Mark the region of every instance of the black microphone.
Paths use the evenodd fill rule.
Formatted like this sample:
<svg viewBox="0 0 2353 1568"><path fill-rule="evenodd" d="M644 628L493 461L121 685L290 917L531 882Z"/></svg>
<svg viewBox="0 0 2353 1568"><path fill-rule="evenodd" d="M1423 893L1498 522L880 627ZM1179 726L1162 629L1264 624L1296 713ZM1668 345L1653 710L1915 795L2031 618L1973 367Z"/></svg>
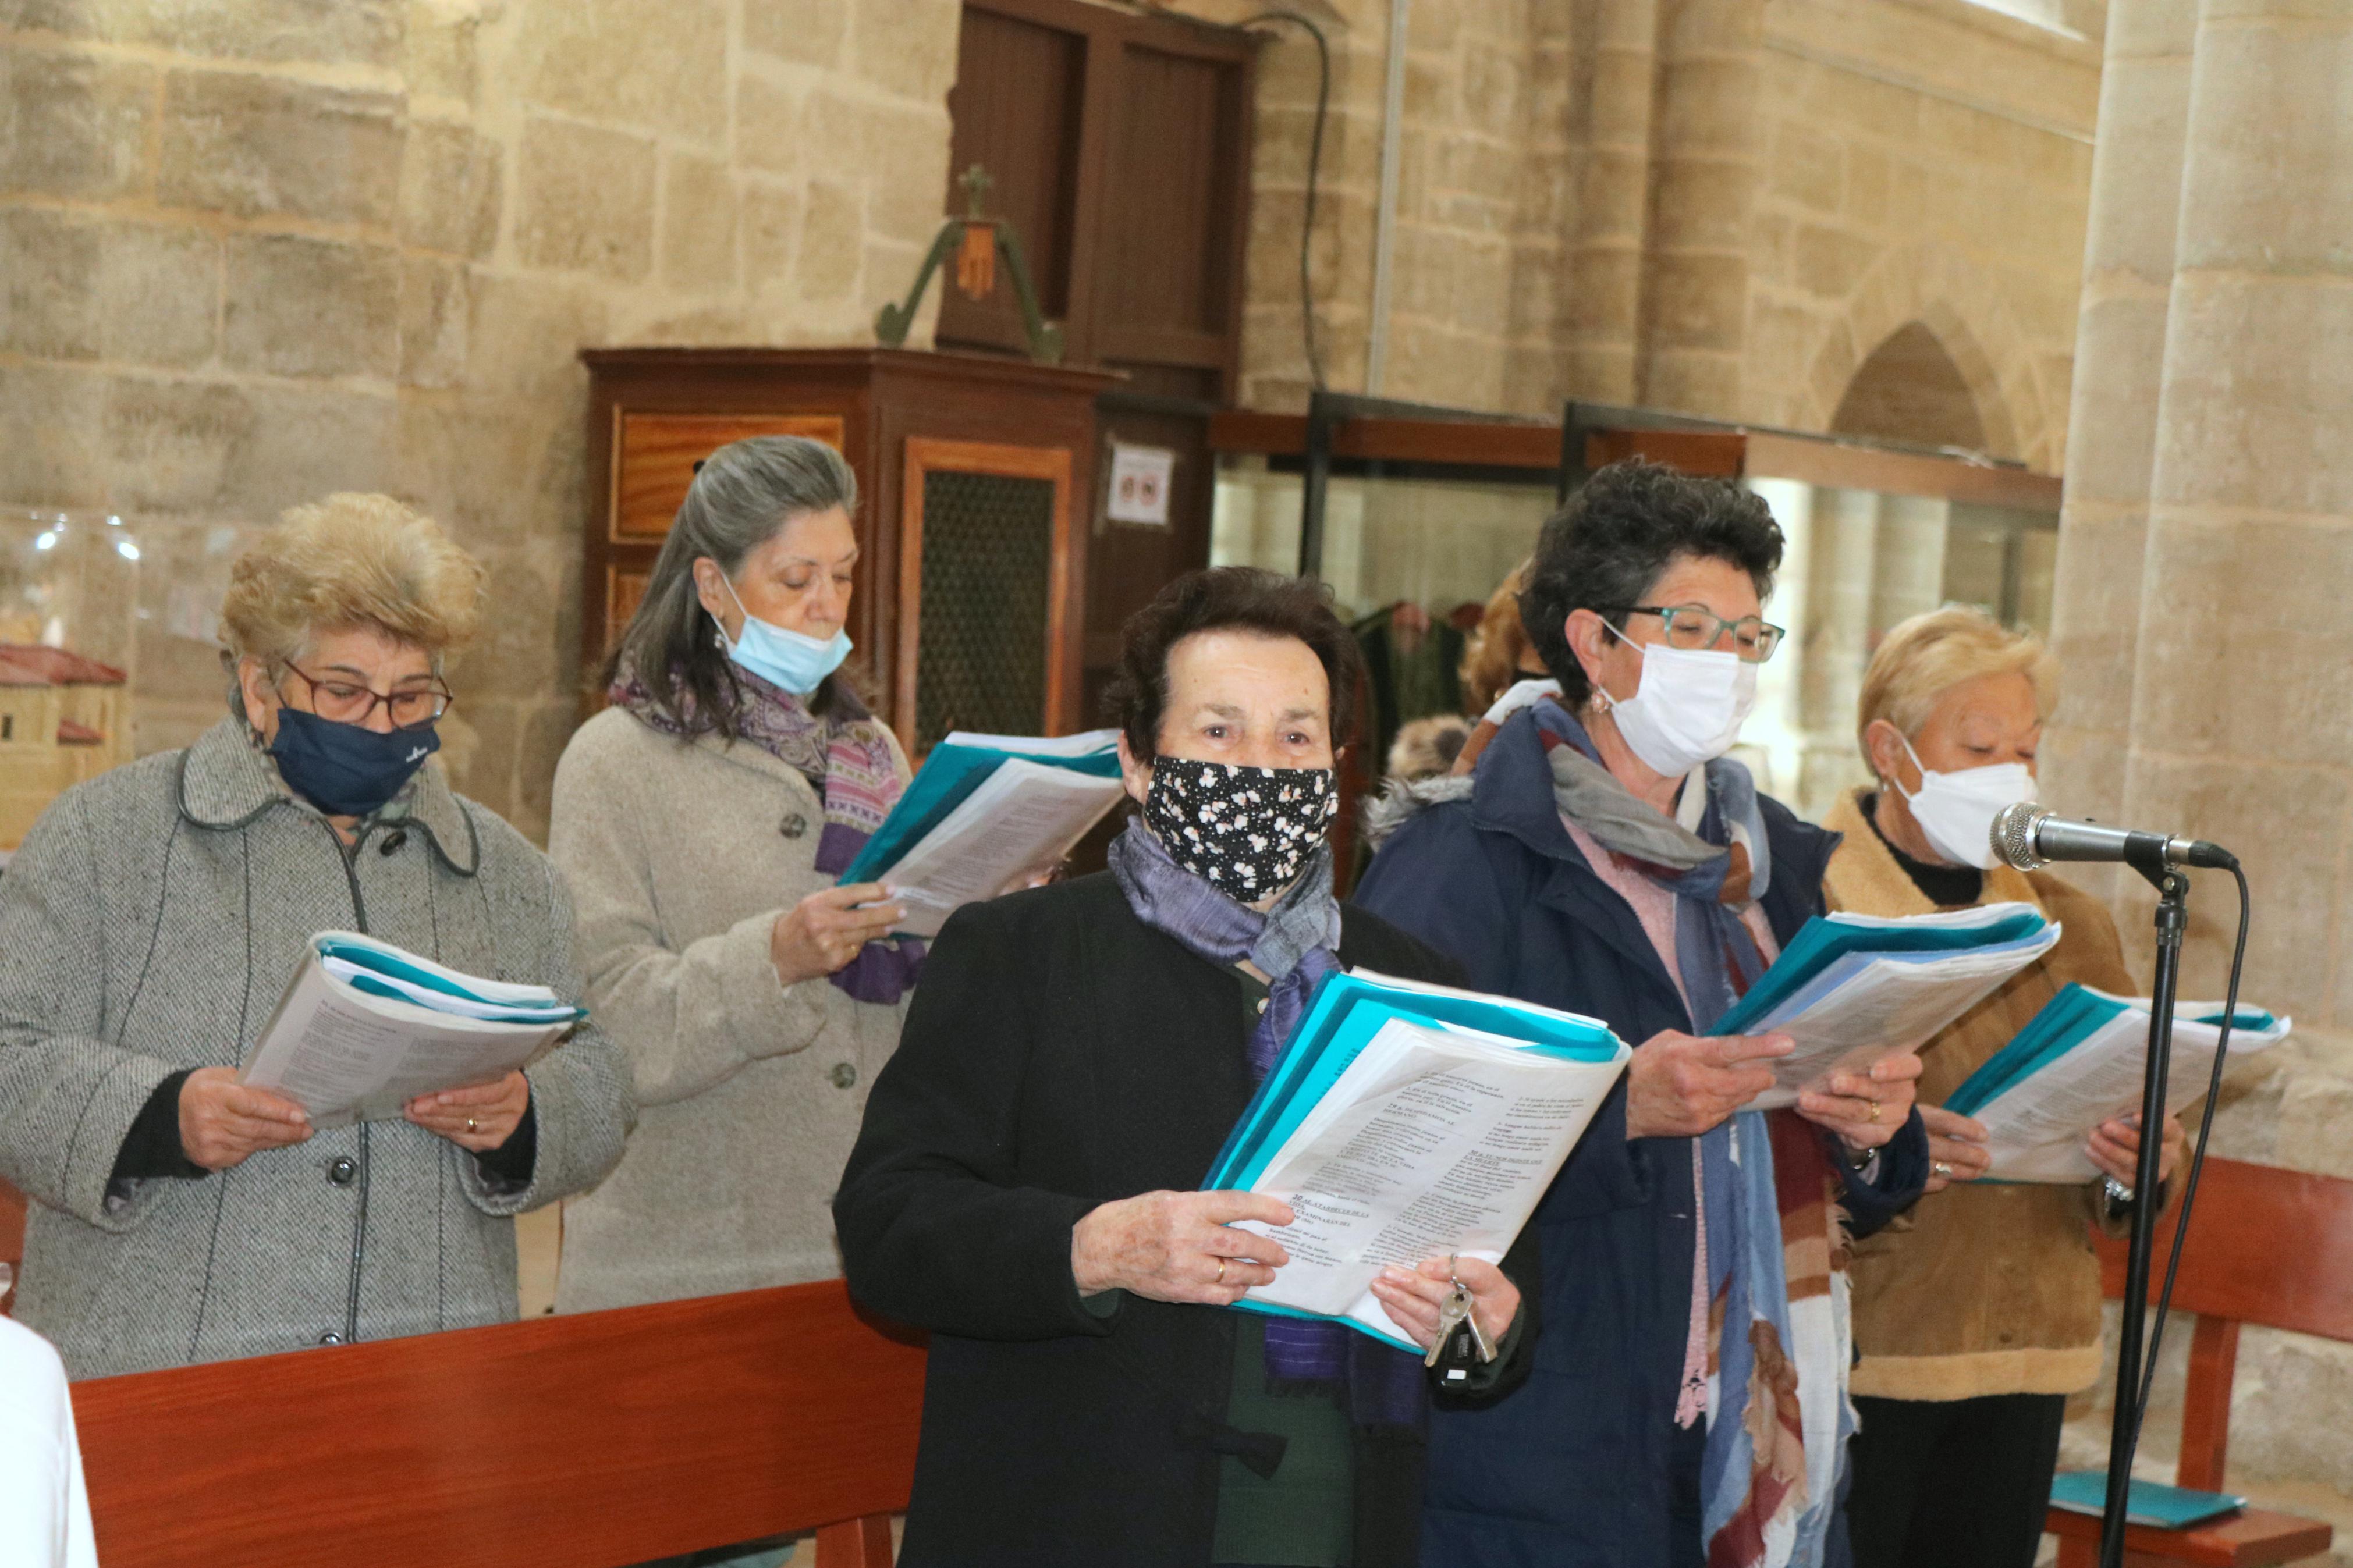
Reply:
<svg viewBox="0 0 2353 1568"><path fill-rule="evenodd" d="M1994 816L1989 837L1996 858L2020 870L2034 870L2052 862L2124 862L2155 874L2169 865L2227 869L2238 865L2233 854L2210 842L2057 817L2047 808L2030 801L2005 807Z"/></svg>

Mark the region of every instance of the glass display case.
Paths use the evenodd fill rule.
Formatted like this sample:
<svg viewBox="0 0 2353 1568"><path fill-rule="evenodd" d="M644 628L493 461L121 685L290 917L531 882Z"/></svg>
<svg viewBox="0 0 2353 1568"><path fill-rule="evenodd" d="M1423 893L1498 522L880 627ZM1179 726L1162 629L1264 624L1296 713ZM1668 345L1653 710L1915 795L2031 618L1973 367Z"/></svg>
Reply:
<svg viewBox="0 0 2353 1568"><path fill-rule="evenodd" d="M15 509L0 527L0 855L13 854L36 818L58 793L132 756L131 673L136 644L135 612L142 549L134 531L116 516Z"/></svg>
<svg viewBox="0 0 2353 1568"><path fill-rule="evenodd" d="M185 743L221 717L226 689L218 653L216 615L235 557L257 531L239 523L154 521L104 512L13 507L0 510L0 866L14 852L40 812L64 789L138 755Z"/></svg>
<svg viewBox="0 0 2353 1568"><path fill-rule="evenodd" d="M1373 654L1394 658L1398 643L1378 641L1393 626L1471 629L1479 607L1532 548L1546 516L1594 468L1632 455L1736 482L1767 500L1786 535L1785 561L1765 614L1792 634L1760 674L1758 703L1738 751L1765 789L1817 819L1842 790L1868 780L1852 726L1861 679L1877 643L1902 619L1947 603L1976 604L2004 623L2048 636L2061 489L2058 479L1973 455L1732 426L1638 410L1569 404L1559 425L1506 421L1455 410L1319 395L1308 416L1225 415L1211 425L1219 463L1211 539L1212 564L1244 563L1322 576ZM1391 682L1390 725L1459 702L1459 689L1435 679ZM1380 764L1377 743L1351 768L1353 788L1373 787Z"/></svg>

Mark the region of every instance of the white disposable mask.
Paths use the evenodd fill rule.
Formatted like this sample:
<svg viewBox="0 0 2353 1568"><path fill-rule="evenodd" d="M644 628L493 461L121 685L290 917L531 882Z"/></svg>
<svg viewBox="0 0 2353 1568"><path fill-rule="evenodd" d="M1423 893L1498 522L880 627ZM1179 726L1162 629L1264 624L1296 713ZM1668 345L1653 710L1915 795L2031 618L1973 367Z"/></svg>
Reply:
<svg viewBox="0 0 2353 1568"><path fill-rule="evenodd" d="M1925 769L1906 739L1905 748L1921 773L1922 785L1916 793L1907 793L1892 778L1888 781L1906 801L1910 812L1932 847L1952 863L1991 869L1997 859L1989 840L1993 817L2008 805L2036 799L2035 779L2028 766L2013 762L1943 773Z"/></svg>
<svg viewBox="0 0 2353 1568"><path fill-rule="evenodd" d="M1758 668L1725 650L1681 650L1662 644L1634 645L1611 627L1611 634L1642 649L1642 668L1634 696L1613 702L1610 710L1620 733L1639 760L1662 775L1678 777L1731 750L1755 702Z"/></svg>

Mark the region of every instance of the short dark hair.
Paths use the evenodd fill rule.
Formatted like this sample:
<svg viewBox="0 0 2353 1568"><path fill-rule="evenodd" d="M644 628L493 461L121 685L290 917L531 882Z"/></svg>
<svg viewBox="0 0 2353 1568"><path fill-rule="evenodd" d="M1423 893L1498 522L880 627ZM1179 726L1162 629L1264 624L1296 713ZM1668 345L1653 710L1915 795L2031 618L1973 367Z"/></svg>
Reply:
<svg viewBox="0 0 2353 1568"><path fill-rule="evenodd" d="M1299 640L1318 657L1330 685L1330 734L1335 750L1353 740L1357 689L1364 663L1355 637L1338 615L1329 588L1319 581L1247 567L1216 567L1194 571L1171 582L1124 624L1119 663L1104 692L1104 716L1125 733L1131 752L1141 761L1156 754L1158 730L1167 698L1167 657L1177 642L1200 632L1231 630Z"/></svg>
<svg viewBox="0 0 2353 1568"><path fill-rule="evenodd" d="M1592 688L1567 639L1565 622L1577 609L1592 609L1622 631L1628 608L1641 603L1670 564L1679 559L1718 560L1746 571L1761 599L1767 595L1783 554L1784 536L1764 500L1725 480L1694 477L1644 459L1628 458L1600 468L1545 524L1520 596L1522 618L1530 641L1562 690L1564 705L1574 710L1588 701Z"/></svg>

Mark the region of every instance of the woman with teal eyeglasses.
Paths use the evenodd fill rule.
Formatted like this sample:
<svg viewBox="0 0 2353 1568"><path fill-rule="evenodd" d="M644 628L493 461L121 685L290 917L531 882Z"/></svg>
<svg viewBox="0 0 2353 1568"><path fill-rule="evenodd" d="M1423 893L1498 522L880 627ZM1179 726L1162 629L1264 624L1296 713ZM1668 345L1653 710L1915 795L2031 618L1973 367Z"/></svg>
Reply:
<svg viewBox="0 0 2353 1568"><path fill-rule="evenodd" d="M608 706L573 736L555 775L549 848L574 891L591 1007L628 1058L644 1113L617 1173L566 1207L557 1310L584 1310L801 1282L841 1272L828 1204L858 1129L871 1082L892 1050L923 950L887 935L902 913L880 886L834 884L904 788L909 769L891 730L869 712L842 667L858 545L852 470L834 448L802 437L758 437L722 447L699 469L606 675Z"/></svg>

